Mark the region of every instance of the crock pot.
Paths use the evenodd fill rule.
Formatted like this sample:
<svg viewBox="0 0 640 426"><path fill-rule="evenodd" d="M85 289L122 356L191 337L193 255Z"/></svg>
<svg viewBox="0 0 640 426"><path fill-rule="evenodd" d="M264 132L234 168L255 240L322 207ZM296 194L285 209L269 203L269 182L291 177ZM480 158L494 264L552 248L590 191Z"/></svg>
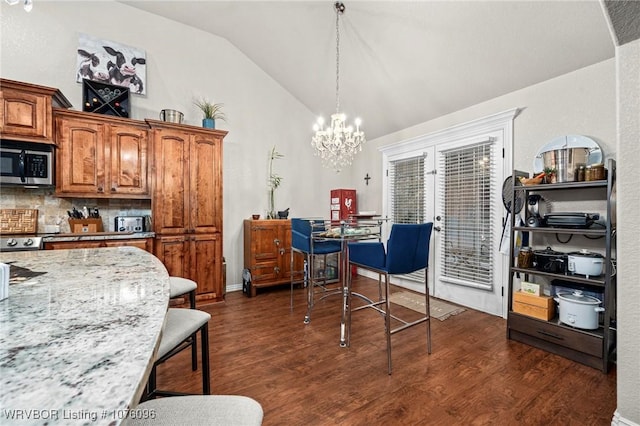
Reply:
<svg viewBox="0 0 640 426"><path fill-rule="evenodd" d="M551 247L548 247L543 250L533 250L534 258L534 266L537 270L545 272L562 274L566 273L567 253L558 252L551 249Z"/></svg>
<svg viewBox="0 0 640 426"><path fill-rule="evenodd" d="M578 328L592 330L597 329L599 324L599 313L605 310L599 306L601 301L595 297L584 295L578 289L571 293L559 293L554 300L559 303L559 318L562 323Z"/></svg>
<svg viewBox="0 0 640 426"><path fill-rule="evenodd" d="M577 252L568 253L568 271L575 274L585 275L588 279L589 276L598 276L602 274L604 269L604 256L597 253L590 252L584 249Z"/></svg>

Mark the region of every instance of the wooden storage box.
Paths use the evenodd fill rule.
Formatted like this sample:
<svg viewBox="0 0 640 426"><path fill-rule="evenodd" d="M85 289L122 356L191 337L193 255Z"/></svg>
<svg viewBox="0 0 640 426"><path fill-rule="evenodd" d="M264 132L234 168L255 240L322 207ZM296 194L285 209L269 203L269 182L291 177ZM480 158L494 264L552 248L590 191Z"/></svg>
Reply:
<svg viewBox="0 0 640 426"><path fill-rule="evenodd" d="M101 218L88 218L84 219L69 219L70 228L72 233L94 233L103 231L103 224Z"/></svg>
<svg viewBox="0 0 640 426"><path fill-rule="evenodd" d="M519 291L514 293L513 298L513 311L524 315L548 321L555 316L555 306L553 298L548 296L537 296Z"/></svg>

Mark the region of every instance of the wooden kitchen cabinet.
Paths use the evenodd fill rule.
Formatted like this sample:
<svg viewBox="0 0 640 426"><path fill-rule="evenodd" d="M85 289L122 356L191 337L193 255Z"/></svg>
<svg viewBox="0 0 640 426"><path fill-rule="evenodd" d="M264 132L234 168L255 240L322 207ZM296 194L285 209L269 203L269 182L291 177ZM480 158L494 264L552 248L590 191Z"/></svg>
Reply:
<svg viewBox="0 0 640 426"><path fill-rule="evenodd" d="M225 292L223 279L222 240L220 232L212 234L185 234L156 237L155 254L164 264L170 276L178 276L188 278L196 282L198 286L197 291L197 301L217 301L221 300Z"/></svg>
<svg viewBox="0 0 640 426"><path fill-rule="evenodd" d="M251 274L251 296L256 296L256 289L283 284L291 282L291 222L287 220L276 219L272 220L254 220L246 219L244 223L244 268L249 270ZM295 256L294 271L302 271L303 256ZM297 280L302 277L297 276L293 278Z"/></svg>
<svg viewBox="0 0 640 426"><path fill-rule="evenodd" d="M150 198L151 194L149 186L149 155L148 126L144 122L97 114L54 109L56 130L57 152L56 195L63 197L112 198L134 198L141 199Z"/></svg>
<svg viewBox="0 0 640 426"><path fill-rule="evenodd" d="M0 79L0 138L7 140L14 140L50 144L55 144L52 113L52 107L70 108L71 104L58 89L4 79Z"/></svg>
<svg viewBox="0 0 640 426"><path fill-rule="evenodd" d="M130 246L140 248L148 252L153 254L153 238L142 238L138 239L113 239L97 240L75 241L60 241L44 242L44 250L72 249L89 248L117 247Z"/></svg>
<svg viewBox="0 0 640 426"><path fill-rule="evenodd" d="M171 274L191 279L198 283L197 300L221 301L224 295L222 239L222 141L227 132L223 131L152 120L146 120L150 127L153 147L152 166L153 193L152 200L153 230L156 234L156 256L162 260Z"/></svg>
<svg viewBox="0 0 640 426"><path fill-rule="evenodd" d="M148 120L152 128L154 147L154 195L153 199L154 231L159 234L194 233L205 233L222 232L222 142L226 132Z"/></svg>

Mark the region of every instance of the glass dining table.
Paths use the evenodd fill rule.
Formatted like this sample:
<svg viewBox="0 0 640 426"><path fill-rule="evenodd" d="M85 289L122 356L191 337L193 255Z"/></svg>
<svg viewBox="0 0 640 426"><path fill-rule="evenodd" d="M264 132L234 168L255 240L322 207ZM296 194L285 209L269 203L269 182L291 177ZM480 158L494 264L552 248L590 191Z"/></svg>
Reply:
<svg viewBox="0 0 640 426"><path fill-rule="evenodd" d="M352 215L347 220L337 221L325 221L315 224L312 231L312 240L314 243L324 241L335 241L337 240L341 242L340 264L340 292L342 299L340 327L340 346L345 348L348 344L348 338L347 333L350 328L348 323L349 295L351 291L350 286L351 281L348 274L353 273L349 267L348 243L356 241L373 240L381 241L383 234L383 228L389 219L385 217L375 216ZM352 296L361 296L356 293L352 293ZM308 311L313 307L308 306ZM308 288L307 291L314 291Z"/></svg>

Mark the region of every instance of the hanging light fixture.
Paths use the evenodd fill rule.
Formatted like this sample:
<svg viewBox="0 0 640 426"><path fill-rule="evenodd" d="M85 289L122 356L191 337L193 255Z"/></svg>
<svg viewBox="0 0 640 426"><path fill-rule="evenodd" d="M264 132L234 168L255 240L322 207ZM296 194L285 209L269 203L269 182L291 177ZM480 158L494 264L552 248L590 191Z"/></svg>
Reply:
<svg viewBox="0 0 640 426"><path fill-rule="evenodd" d="M29 12L32 10L33 6L32 0L23 0L23 6L25 11ZM18 4L22 0L5 0L8 4L13 6L14 5Z"/></svg>
<svg viewBox="0 0 640 426"><path fill-rule="evenodd" d="M345 122L346 118L345 114L340 113L339 93L340 67L340 42L339 19L346 9L344 4L340 2L336 2L334 6L336 13L336 112L331 115L331 122L329 126L325 128L323 119L321 116L313 128L315 132L311 143L315 151L315 155L320 156L325 167L332 167L338 172L342 167L350 165L355 154L362 150L362 146L366 140L364 133L360 128L360 119L354 120L355 128L355 132L352 126L347 126Z"/></svg>

